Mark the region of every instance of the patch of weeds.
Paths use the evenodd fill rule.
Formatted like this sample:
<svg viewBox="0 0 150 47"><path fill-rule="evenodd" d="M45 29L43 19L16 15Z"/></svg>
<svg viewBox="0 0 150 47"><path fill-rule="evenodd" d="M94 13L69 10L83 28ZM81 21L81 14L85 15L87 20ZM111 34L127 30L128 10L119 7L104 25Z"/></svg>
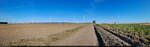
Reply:
<svg viewBox="0 0 150 47"><path fill-rule="evenodd" d="M145 44L149 44L149 40L145 39L143 39Z"/></svg>

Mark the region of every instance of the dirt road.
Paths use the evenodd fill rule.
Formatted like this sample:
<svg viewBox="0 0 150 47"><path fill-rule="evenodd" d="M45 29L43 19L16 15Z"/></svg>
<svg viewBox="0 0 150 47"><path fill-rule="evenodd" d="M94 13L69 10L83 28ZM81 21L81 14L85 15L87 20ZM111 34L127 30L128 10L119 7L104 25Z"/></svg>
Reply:
<svg viewBox="0 0 150 47"><path fill-rule="evenodd" d="M92 24L88 25L88 26L83 28L79 30L75 33L73 34L69 37L63 40L61 40L55 44L53 45L59 45L63 46L61 45L70 46L74 46L72 45L77 46L98 46L98 41L94 31L94 29Z"/></svg>

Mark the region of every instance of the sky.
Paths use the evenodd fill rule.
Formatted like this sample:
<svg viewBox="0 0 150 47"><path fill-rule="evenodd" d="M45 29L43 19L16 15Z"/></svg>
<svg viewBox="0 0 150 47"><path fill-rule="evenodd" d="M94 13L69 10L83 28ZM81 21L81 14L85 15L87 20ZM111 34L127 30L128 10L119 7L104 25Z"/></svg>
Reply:
<svg viewBox="0 0 150 47"><path fill-rule="evenodd" d="M96 20L96 22L103 23L121 22L150 22L150 0L0 0L0 22L8 22L17 23L34 22L93 22L91 21Z"/></svg>

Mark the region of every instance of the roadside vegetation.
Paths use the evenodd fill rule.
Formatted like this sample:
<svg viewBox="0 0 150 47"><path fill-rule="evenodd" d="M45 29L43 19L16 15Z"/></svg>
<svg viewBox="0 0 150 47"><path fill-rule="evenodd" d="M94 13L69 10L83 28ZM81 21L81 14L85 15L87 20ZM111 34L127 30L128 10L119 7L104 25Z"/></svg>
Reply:
<svg viewBox="0 0 150 47"><path fill-rule="evenodd" d="M134 37L141 38L144 43L148 45L150 45L150 25L142 25L142 24L100 24L102 26L110 30L118 32L117 31L120 32L120 34L124 34L127 33L128 34L134 35ZM121 31L121 32L120 31Z"/></svg>

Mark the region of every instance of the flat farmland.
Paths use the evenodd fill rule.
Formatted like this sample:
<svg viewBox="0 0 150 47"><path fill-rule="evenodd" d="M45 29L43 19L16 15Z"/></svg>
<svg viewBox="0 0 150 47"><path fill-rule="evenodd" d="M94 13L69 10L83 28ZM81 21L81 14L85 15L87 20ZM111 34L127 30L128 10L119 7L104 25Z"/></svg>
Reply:
<svg viewBox="0 0 150 47"><path fill-rule="evenodd" d="M3 40L14 40L18 39L31 38L41 37L46 36L52 34L54 34L65 31L69 29L72 29L82 25L85 25L83 24L63 24L55 23L52 23L48 24L1 24L0 27L0 39Z"/></svg>
<svg viewBox="0 0 150 47"><path fill-rule="evenodd" d="M17 46L27 45L32 46L42 46L43 44L43 46L47 45L45 46L50 45L57 45L57 42L61 44L61 41L69 40L71 40L67 42L71 42L73 43L69 45L74 45L79 44L73 40L77 39L81 39L78 41L84 40L82 44L81 42L80 45L88 45L92 44L93 45L97 45L97 41L95 33L93 31L92 24L85 24L69 23L25 23L23 24L0 24L0 46L12 46L10 45ZM81 34L84 36L86 37L80 37L78 34L78 32ZM69 38L74 38L74 36L75 36L78 35L77 37L78 38L72 39L66 39ZM85 31L87 33L84 33ZM82 33L79 32L84 32ZM63 44L66 45L68 44ZM87 43L84 43L85 42Z"/></svg>

